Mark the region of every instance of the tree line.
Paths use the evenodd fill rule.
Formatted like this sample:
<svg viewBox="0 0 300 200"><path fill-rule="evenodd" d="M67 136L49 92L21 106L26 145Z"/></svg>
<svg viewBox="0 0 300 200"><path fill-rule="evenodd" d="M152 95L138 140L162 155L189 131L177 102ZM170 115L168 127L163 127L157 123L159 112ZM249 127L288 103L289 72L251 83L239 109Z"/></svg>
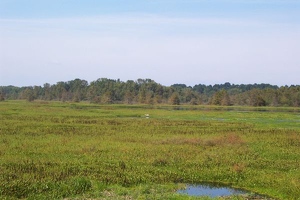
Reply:
<svg viewBox="0 0 300 200"><path fill-rule="evenodd" d="M101 78L89 83L85 80L77 79L65 82L62 81L52 85L46 82L43 86L16 87L14 86L0 86L0 101L9 100L25 99L29 101L39 100L71 101L77 102L84 101L88 101L93 103L108 104L116 103L135 104L168 104L177 105L181 104L204 105L216 105L229 106L233 105L250 106L291 106L300 107L300 85L285 86L279 87L275 85L265 84L233 84L229 83L210 85L198 84L192 87L184 84L174 84L170 86L164 86L150 79L142 79L123 81L104 78Z"/></svg>

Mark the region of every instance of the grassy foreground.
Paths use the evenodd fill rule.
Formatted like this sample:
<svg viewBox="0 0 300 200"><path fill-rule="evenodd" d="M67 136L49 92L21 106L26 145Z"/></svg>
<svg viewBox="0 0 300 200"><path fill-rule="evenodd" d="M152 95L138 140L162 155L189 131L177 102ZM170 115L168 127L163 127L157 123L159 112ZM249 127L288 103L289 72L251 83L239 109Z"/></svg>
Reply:
<svg viewBox="0 0 300 200"><path fill-rule="evenodd" d="M300 199L300 108L266 108L262 111L255 108L233 107L229 108L223 107L184 106L178 107L166 106L162 107L150 106L101 105L78 103L6 101L0 103L0 199L142 199L193 199L192 197L176 194L176 190L188 183L214 182L245 189L277 199ZM146 119L144 114L149 114L150 118ZM240 199L243 197L232 197L232 199ZM196 199L210 199L204 197Z"/></svg>

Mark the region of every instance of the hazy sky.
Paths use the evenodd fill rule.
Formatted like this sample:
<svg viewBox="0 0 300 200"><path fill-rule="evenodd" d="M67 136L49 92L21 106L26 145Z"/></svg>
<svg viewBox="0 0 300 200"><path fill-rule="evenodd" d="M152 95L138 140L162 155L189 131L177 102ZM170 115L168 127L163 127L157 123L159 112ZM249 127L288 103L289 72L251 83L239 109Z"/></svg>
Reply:
<svg viewBox="0 0 300 200"><path fill-rule="evenodd" d="M192 86L196 84L216 84L228 82L237 84L246 83L267 83L279 85L300 84L300 0L295 0L0 0L0 85L13 85L17 86L40 85L47 83L53 84L59 81L68 81L77 78L93 81L99 78L121 79L123 81L141 78L150 78L164 85L183 83Z"/></svg>

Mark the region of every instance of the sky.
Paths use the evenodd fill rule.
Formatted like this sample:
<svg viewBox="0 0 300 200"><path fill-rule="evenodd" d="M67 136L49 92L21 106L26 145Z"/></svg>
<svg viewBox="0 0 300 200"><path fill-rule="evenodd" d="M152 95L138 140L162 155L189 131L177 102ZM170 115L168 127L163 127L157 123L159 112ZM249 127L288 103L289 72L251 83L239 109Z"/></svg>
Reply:
<svg viewBox="0 0 300 200"><path fill-rule="evenodd" d="M42 85L46 83L54 84L60 81L67 81L79 78L90 82L101 78L118 79L122 81L133 80L140 78L149 78L163 85L167 86L177 83L193 86L197 84L221 84L227 82L234 84L243 84L266 83L280 86L287 85L300 85L300 0L294 0L25 0L0 0L0 86L12 85L17 86L27 86Z"/></svg>

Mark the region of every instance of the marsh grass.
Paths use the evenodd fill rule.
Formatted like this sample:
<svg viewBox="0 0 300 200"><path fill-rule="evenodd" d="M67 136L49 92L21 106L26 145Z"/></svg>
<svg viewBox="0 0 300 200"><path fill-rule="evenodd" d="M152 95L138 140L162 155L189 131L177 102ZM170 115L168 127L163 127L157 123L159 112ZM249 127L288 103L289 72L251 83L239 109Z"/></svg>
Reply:
<svg viewBox="0 0 300 200"><path fill-rule="evenodd" d="M281 108L277 111L273 109L262 112L249 107L249 112L243 112L248 108L236 108L228 110L223 107L183 106L183 108L170 106L160 107L141 105L100 105L84 103L38 102L6 101L0 103L0 198L5 199L138 199L196 199L174 192L186 183L214 182L248 190L279 199L297 199L300 195L300 150L300 117L297 108L291 111ZM150 114L150 119L145 118L145 114ZM230 197L238 200L244 197ZM205 196L198 199L211 199Z"/></svg>

